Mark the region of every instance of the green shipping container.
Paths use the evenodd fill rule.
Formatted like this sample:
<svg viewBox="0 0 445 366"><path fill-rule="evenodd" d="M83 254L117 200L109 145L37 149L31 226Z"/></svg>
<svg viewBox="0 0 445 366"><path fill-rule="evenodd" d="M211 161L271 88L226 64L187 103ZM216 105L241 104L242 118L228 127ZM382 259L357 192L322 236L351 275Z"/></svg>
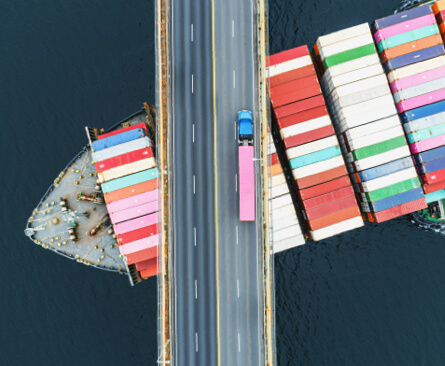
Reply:
<svg viewBox="0 0 445 366"><path fill-rule="evenodd" d="M405 136L401 136L385 141L381 142L377 144L365 147L352 151L352 155L355 160L359 160L386 152L403 146L407 144Z"/></svg>

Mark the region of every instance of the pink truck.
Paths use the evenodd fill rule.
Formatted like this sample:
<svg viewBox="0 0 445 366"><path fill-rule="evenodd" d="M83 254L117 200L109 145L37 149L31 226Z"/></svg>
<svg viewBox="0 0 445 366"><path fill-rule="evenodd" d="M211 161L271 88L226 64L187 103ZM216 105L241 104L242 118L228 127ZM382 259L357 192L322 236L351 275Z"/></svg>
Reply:
<svg viewBox="0 0 445 366"><path fill-rule="evenodd" d="M238 131L239 155L239 209L240 221L255 221L255 182L254 159L253 132L252 114L248 111L242 111L238 113Z"/></svg>

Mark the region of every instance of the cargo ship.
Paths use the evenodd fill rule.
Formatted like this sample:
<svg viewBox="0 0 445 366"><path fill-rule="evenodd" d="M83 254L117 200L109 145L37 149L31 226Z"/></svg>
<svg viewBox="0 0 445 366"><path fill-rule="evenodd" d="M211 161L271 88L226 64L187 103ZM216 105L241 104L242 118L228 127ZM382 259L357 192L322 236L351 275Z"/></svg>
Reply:
<svg viewBox="0 0 445 366"><path fill-rule="evenodd" d="M154 141L154 128L155 115L154 108L145 104L142 109L117 123L106 131L93 128L86 128L90 144L86 145L65 167L56 178L37 205L27 223L25 234L36 244L46 249L83 264L96 268L128 275L132 284L140 282L142 277L134 264L128 264L118 245L118 238L113 227L112 216L107 208L103 187L100 186L101 178L94 163L94 152L92 147L99 136L119 135L119 132L130 129L134 126L147 126L147 133L143 132L143 136L150 135L150 141ZM122 156L120 151L117 156Z"/></svg>

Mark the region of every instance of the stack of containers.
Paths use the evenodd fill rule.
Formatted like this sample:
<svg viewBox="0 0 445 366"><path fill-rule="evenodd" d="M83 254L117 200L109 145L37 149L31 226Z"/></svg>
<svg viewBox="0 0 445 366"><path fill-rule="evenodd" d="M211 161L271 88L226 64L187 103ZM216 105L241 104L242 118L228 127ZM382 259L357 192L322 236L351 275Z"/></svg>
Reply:
<svg viewBox="0 0 445 366"><path fill-rule="evenodd" d="M134 264L143 279L158 274L157 258L158 236L158 224L160 220L157 203L157 170L151 142L147 135L147 126L144 122L116 130L99 136L97 140L92 143L92 156L96 167L98 180L101 185L109 216L118 242L121 255L125 256L128 265Z"/></svg>
<svg viewBox="0 0 445 366"><path fill-rule="evenodd" d="M280 252L306 243L300 226L286 180L276 152L275 146L269 132L268 139L269 143L268 150L268 161L270 165L270 171L272 175L270 187L270 208L272 213L273 249L274 253Z"/></svg>
<svg viewBox="0 0 445 366"><path fill-rule="evenodd" d="M379 60L368 24L366 23L320 37L314 48L322 76L321 82L342 149L365 221L380 222L413 212L426 207L423 191L417 174L410 157L410 153L385 74Z"/></svg>
<svg viewBox="0 0 445 366"><path fill-rule="evenodd" d="M298 205L301 210L305 228L310 237L317 241L363 226L363 222L333 127L327 111L313 63L306 45L270 56L268 69L270 85L270 97L273 110L274 128L278 129L296 187Z"/></svg>
<svg viewBox="0 0 445 366"><path fill-rule="evenodd" d="M445 43L445 0L440 0L433 4L432 9L435 15L439 30L443 40Z"/></svg>
<svg viewBox="0 0 445 366"><path fill-rule="evenodd" d="M445 198L445 75L445 52L434 14L430 6L426 5L406 11L384 18L376 20L373 25L374 38L384 65L398 111L400 115L413 158L422 181L427 203L433 202ZM437 2L434 7L439 11L440 7Z"/></svg>

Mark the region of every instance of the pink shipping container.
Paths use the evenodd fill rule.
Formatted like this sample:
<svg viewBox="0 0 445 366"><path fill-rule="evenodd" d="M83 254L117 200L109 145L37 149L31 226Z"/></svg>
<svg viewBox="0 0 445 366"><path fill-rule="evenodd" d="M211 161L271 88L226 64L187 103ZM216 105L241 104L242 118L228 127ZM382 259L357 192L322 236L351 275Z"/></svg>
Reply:
<svg viewBox="0 0 445 366"><path fill-rule="evenodd" d="M130 254L136 252L157 246L159 241L159 235L155 235L147 238L142 239L119 246L120 253L124 255Z"/></svg>
<svg viewBox="0 0 445 366"><path fill-rule="evenodd" d="M120 223L114 225L114 230L116 235L122 234L131 231L155 224L159 222L161 217L160 213L155 213L149 215L143 216L139 218Z"/></svg>
<svg viewBox="0 0 445 366"><path fill-rule="evenodd" d="M241 221L255 221L255 187L254 156L254 146L239 146L239 212Z"/></svg>
<svg viewBox="0 0 445 366"><path fill-rule="evenodd" d="M147 203L116 212L112 214L109 214L111 220L113 224L115 224L142 216L150 214L156 212L158 209L157 201L153 201Z"/></svg>
<svg viewBox="0 0 445 366"><path fill-rule="evenodd" d="M117 201L111 203L107 205L107 209L110 214L143 204L150 202L156 201L158 196L158 191L156 188L155 190L143 193L133 196Z"/></svg>

